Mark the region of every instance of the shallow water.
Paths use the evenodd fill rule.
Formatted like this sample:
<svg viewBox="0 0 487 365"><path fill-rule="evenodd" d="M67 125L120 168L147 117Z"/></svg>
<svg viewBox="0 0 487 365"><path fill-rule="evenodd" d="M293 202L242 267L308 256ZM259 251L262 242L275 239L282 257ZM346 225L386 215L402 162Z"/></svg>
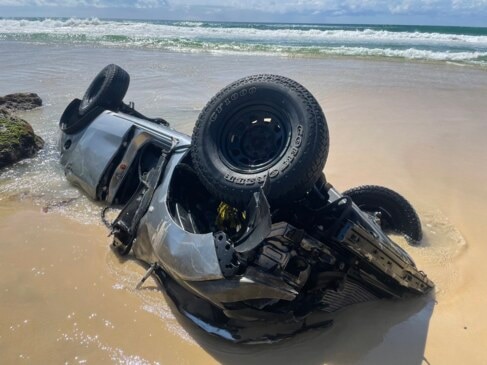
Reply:
<svg viewBox="0 0 487 365"><path fill-rule="evenodd" d="M13 42L1 42L0 94L21 91L37 91L45 101L45 107L22 114L46 141L46 147L37 157L22 162L0 173L0 294L0 356L7 363L117 363L124 364L175 363L260 363L361 364L482 363L486 355L483 344L487 338L487 326L482 314L487 304L484 257L485 213L482 205L487 199L484 183L487 179L486 117L487 73L480 70L443 65L337 59L293 59L280 57L224 56L78 46L33 45ZM294 78L309 88L323 106L330 127L331 149L325 172L329 180L341 191L360 184L381 184L401 192L417 207L423 223L425 238L420 246L414 247L395 237L438 286L430 296L403 301L384 301L351 307L339 313L332 329L304 334L284 343L270 346L233 346L207 336L178 315L155 282L150 279L139 292L133 289L146 268L135 260L122 261L108 249L109 240L99 218L101 207L85 198L66 182L57 161L57 121L64 108L72 98L81 96L91 79L102 67L111 62L119 64L131 74L131 86L126 100L135 100L137 108L149 115L162 116L178 129L189 134L200 109L222 87L240 77L254 73L273 72Z"/></svg>
<svg viewBox="0 0 487 365"><path fill-rule="evenodd" d="M401 364L421 364L431 314L435 308L434 294L405 301L382 301L351 307L337 314L334 327L329 330L306 333L281 344L265 346L235 346L210 337L179 316L156 282L149 278L141 290L134 290L146 267L132 258L120 259L108 247L109 241L104 228L97 224L84 225L57 213L46 213L28 203L8 202L0 207L0 231L4 238L0 255L2 274L0 281L0 307L4 314L0 320L0 352L6 363L61 363L75 364L111 362L117 364L195 363L280 363L291 360L301 363L367 364L388 363L401 353L402 360L394 362ZM451 240L440 239L447 232L455 229L449 225L439 224L433 237L426 229L427 246L414 249L412 253L422 267L440 265L435 278L439 292L444 291L444 279L450 276L451 266L463 244L456 241L462 237L457 232ZM438 262L433 258L444 251L442 247L455 247ZM397 236L399 243L411 251L411 247ZM441 303L443 295L436 292L437 300Z"/></svg>

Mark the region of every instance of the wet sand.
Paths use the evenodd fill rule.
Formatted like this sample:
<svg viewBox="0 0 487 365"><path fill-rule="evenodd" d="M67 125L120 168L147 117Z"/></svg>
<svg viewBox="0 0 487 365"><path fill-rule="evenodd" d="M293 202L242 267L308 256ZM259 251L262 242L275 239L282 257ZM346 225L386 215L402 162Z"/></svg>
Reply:
<svg viewBox="0 0 487 365"><path fill-rule="evenodd" d="M289 363L312 364L481 364L486 362L487 321L484 314L487 303L485 224L487 138L487 71L465 67L429 64L339 59L292 59L273 57L194 55L145 51L36 46L16 44L16 58L7 52L0 56L4 68L0 72L0 94L24 90L38 91L48 104L42 109L24 114L47 141L47 148L37 157L0 173L0 356L2 363L29 363L206 364L219 363L232 364ZM413 247L398 239L437 286L432 295L403 301L382 301L353 306L337 314L334 327L325 331L312 331L280 344L265 346L234 346L208 336L180 317L154 281L150 278L139 292L133 289L146 268L133 259L122 261L110 250L106 230L99 221L100 207L87 200L65 182L57 163L56 144L56 120L69 99L81 95L92 76L107 63L116 61L133 75L128 100L135 100L139 109L151 115L163 115L179 129L189 133L199 111L207 100L222 87L241 76L261 72L274 72L295 78L313 92L325 110L331 134L331 149L325 172L328 179L340 190L363 184L375 184L387 186L404 194L417 209L423 222L425 238L419 247ZM74 70L80 74L79 79L70 79ZM70 198L77 198L67 205L61 202ZM92 61L86 62L87 51Z"/></svg>

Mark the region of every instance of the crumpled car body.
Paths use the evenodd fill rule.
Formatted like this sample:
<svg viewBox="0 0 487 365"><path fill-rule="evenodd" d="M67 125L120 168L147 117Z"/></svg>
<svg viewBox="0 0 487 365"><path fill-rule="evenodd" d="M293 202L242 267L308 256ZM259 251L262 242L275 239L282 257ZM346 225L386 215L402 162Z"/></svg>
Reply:
<svg viewBox="0 0 487 365"><path fill-rule="evenodd" d="M395 298L427 293L434 285L418 268L410 256L384 233L374 217L362 210L328 183L324 182L302 200L285 202L276 207L270 205L266 197L267 182L254 194L244 209L234 209L215 199L198 180L189 157L190 137L166 126L119 111L100 110L89 124L75 133L60 133L61 162L68 180L82 190L91 198L123 209L112 225L115 247L131 249L135 257L150 266L181 313L192 322L207 332L234 342L247 343L272 342L312 328L330 326L330 314L348 305L380 298ZM313 312L326 314L321 321L311 320Z"/></svg>

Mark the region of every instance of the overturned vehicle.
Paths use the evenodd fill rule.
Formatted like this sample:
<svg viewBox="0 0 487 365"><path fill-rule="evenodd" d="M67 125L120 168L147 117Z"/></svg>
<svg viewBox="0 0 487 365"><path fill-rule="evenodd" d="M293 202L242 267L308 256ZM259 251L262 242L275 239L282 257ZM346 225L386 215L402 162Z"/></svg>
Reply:
<svg viewBox="0 0 487 365"><path fill-rule="evenodd" d="M129 84L129 76L120 66L108 65L96 76L82 99L74 99L65 110L60 121L61 136L60 140L61 162L68 180L86 193L91 198L121 209L114 221L109 223L113 236L113 248L120 255L132 254L148 266L146 277L156 275L182 315L206 331L234 342L249 343L275 341L312 328L329 326L332 322L331 313L351 304L381 298L399 298L427 293L434 285L403 249L393 242L386 233L393 232L404 234L413 243L421 240L421 224L412 206L400 195L389 189L376 186L362 186L340 194L326 179L323 170L329 149L329 138L325 116L317 101L303 86L287 78L274 75L255 75L236 81L219 92L200 113L191 137L176 131L163 118L149 118L122 102ZM325 319L311 320L313 313L325 313Z"/></svg>

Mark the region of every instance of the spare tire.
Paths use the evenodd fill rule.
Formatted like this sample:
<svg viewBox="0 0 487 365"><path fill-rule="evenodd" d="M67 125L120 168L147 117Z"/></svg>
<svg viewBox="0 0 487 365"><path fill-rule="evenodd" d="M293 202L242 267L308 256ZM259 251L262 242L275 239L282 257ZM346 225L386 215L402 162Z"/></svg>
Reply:
<svg viewBox="0 0 487 365"><path fill-rule="evenodd" d="M402 196L398 193L390 189L384 187L371 185L366 185L353 188L342 193L344 195L349 196L356 205L363 211L370 213L380 213L381 228L385 231L392 231L401 233L407 236L411 240L417 242L422 239L422 229L419 217L412 205Z"/></svg>
<svg viewBox="0 0 487 365"><path fill-rule="evenodd" d="M200 114L193 131L191 153L194 166L199 177L209 192L219 199L235 206L245 206L249 201L253 192L259 189L268 175L270 182L270 189L267 199L273 204L287 203L304 195L320 177L327 158L329 146L329 136L325 117L321 108L310 92L297 82L282 76L264 74L246 77L229 85L212 98Z"/></svg>
<svg viewBox="0 0 487 365"><path fill-rule="evenodd" d="M111 110L118 110L119 107L128 89L130 78L129 74L119 66L114 64L109 64L101 70L91 83L85 93L79 107L79 114L84 115L96 107L102 107Z"/></svg>

